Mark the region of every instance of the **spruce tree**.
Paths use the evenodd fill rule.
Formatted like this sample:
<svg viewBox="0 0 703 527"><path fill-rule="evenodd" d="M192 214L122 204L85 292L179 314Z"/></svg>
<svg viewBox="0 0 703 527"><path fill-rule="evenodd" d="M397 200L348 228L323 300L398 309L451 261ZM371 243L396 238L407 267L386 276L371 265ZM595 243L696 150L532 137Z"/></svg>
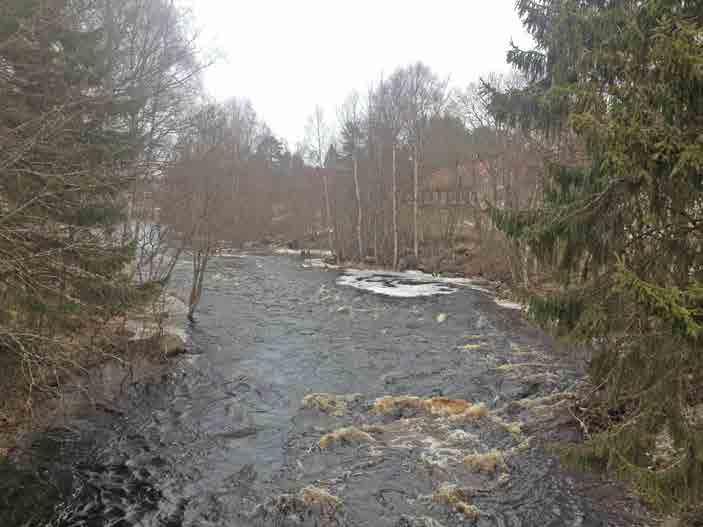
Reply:
<svg viewBox="0 0 703 527"><path fill-rule="evenodd" d="M78 350L92 348L90 337L100 330L105 322L144 298L154 289L149 285L137 290L125 268L134 257L134 243L120 234L126 218L125 197L133 181L131 167L140 152L141 138L132 135L125 123L124 97L118 105L111 90L106 31L92 3L60 1L42 2L16 0L0 3L0 211L0 354L15 356L32 388L45 387L47 378L56 379L62 370L76 366Z"/></svg>
<svg viewBox="0 0 703 527"><path fill-rule="evenodd" d="M529 86L501 93L487 85L493 114L500 120L546 138L575 137L586 154L581 159L556 155L547 163L542 206L529 210L491 210L496 224L508 235L528 242L559 288L550 294L531 290L530 314L562 334L587 343L594 351L589 365L593 390L587 399L589 435L586 443L571 453L580 461L612 469L632 478L649 501L663 508L687 508L703 500L703 267L703 3L699 1L647 0L518 0L517 9L537 48L530 51L511 47L507 61L530 78ZM662 460L651 457L667 442L672 446Z"/></svg>

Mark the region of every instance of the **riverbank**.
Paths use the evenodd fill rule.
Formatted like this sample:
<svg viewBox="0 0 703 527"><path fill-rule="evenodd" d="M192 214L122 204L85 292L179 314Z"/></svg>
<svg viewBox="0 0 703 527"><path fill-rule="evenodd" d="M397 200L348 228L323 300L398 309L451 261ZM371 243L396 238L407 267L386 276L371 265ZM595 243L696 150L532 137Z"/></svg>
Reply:
<svg viewBox="0 0 703 527"><path fill-rule="evenodd" d="M56 508L67 496L74 484L69 474L61 475L55 471L57 444L53 438L72 433L71 424L82 419L111 418L123 416L126 412L124 405L130 386L157 381L171 370L174 358L185 351L185 344L180 337L170 334L161 336L121 341L110 351L101 354L63 378L56 390L36 396L30 411L21 405L24 401L6 397L4 403L6 419L0 433L0 513L4 525L19 526L44 525L54 514ZM24 389L22 376L18 376L13 390L5 393L19 395Z"/></svg>
<svg viewBox="0 0 703 527"><path fill-rule="evenodd" d="M48 429L63 426L64 422L74 416L91 409L101 411L119 411L115 405L124 392L126 384L144 382L161 374L167 367L169 360L186 350L183 326L184 304L169 294L159 305L160 313L158 317L146 310L132 313L127 319L108 323L93 340L90 352L77 345L64 360L67 365L46 383L32 385L22 364L9 355L2 356L0 367L4 373L0 378L0 393L6 394L0 404L0 458L16 458L26 446L29 437Z"/></svg>

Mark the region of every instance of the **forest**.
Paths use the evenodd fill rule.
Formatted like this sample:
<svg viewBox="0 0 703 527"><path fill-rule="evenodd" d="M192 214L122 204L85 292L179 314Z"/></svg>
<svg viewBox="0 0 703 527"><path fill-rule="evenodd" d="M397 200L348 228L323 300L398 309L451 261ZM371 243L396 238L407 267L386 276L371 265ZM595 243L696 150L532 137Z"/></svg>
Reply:
<svg viewBox="0 0 703 527"><path fill-rule="evenodd" d="M186 260L192 268L188 315L195 321L210 259L226 248L326 249L335 264L462 276L481 276L502 284L527 307L528 318L588 356L588 388L572 406L585 439L562 453L575 466L606 471L628 480L655 510L702 515L703 488L703 286L703 3L685 0L517 0L515 8L536 46L531 50L505 44L510 74L490 73L466 87L455 87L422 62L398 66L362 92L351 90L334 112L312 107L302 143L290 146L262 120L248 99L213 100L202 86L202 72L215 60L201 46L189 13L167 0L0 0L0 390L0 427L30 413L34 403L60 392L62 376L96 360L128 314L162 300L177 261Z"/></svg>

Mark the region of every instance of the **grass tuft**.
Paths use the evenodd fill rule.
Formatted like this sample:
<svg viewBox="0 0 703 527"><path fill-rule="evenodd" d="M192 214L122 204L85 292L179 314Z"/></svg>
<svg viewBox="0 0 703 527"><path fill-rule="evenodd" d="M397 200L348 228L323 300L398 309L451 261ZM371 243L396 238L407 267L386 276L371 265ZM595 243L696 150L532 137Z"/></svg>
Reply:
<svg viewBox="0 0 703 527"><path fill-rule="evenodd" d="M470 497L468 493L454 484L444 483L435 492L431 499L436 503L448 506L452 508L466 517L472 519L477 519L480 514L479 510L474 506L469 503Z"/></svg>
<svg viewBox="0 0 703 527"><path fill-rule="evenodd" d="M494 474L498 470L506 469L505 459L503 453L497 450L494 450L489 452L480 454L472 454L465 457L463 461L464 465L472 471L475 472L490 474Z"/></svg>
<svg viewBox="0 0 703 527"><path fill-rule="evenodd" d="M367 432L352 426L339 429L324 435L319 441L319 446L324 449L329 448L336 444L347 445L352 445L366 443L372 443L376 440Z"/></svg>

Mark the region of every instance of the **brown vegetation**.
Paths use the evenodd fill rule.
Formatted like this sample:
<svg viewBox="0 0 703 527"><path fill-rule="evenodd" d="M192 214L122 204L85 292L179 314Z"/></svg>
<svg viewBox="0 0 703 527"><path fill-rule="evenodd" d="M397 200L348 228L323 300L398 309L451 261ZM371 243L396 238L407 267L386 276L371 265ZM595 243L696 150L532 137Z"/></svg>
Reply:
<svg viewBox="0 0 703 527"><path fill-rule="evenodd" d="M475 454L467 455L462 462L471 470L477 472L481 472L489 474L494 474L497 470L506 468L505 460L502 452L495 450L481 454Z"/></svg>
<svg viewBox="0 0 703 527"><path fill-rule="evenodd" d="M470 519L477 519L480 515L480 511L474 506L469 503L471 497L470 494L454 484L444 483L436 490L432 496L432 500L437 503L448 506Z"/></svg>
<svg viewBox="0 0 703 527"><path fill-rule="evenodd" d="M302 401L302 407L308 409L315 409L331 415L338 416L344 415L347 411L349 403L359 399L362 395L358 394L346 395L338 395L326 393L313 393L304 397Z"/></svg>
<svg viewBox="0 0 703 527"><path fill-rule="evenodd" d="M386 396L375 400L373 407L373 411L378 414L391 415L405 411L422 412L435 416L448 417L455 422L469 421L488 416L488 409L482 404L473 404L461 399L452 399L440 397L424 399L414 396Z"/></svg>
<svg viewBox="0 0 703 527"><path fill-rule="evenodd" d="M369 433L358 428L352 426L339 429L324 435L319 441L318 443L321 448L326 449L336 444L345 445L353 445L365 443L372 443L376 441Z"/></svg>

